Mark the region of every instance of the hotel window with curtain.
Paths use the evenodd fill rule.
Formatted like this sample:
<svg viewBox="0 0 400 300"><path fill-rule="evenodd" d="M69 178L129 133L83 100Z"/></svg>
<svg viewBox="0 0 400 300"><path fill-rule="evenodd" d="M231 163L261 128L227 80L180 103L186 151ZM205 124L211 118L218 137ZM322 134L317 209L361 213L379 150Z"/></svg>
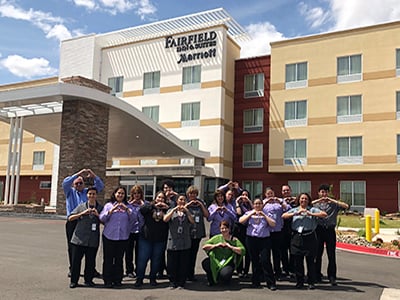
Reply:
<svg viewBox="0 0 400 300"><path fill-rule="evenodd" d="M355 55L339 57L337 59L337 82L339 83L357 81L361 81L362 79L362 57L359 53L359 55Z"/></svg>
<svg viewBox="0 0 400 300"><path fill-rule="evenodd" d="M396 93L396 114L397 120L400 120L400 93L398 90Z"/></svg>
<svg viewBox="0 0 400 300"><path fill-rule="evenodd" d="M363 164L362 149L362 137L358 136L354 136L350 137L337 137L337 164Z"/></svg>
<svg viewBox="0 0 400 300"><path fill-rule="evenodd" d="M292 190L292 196L297 196L301 193L307 193L311 195L311 181L290 181L289 179L288 183Z"/></svg>
<svg viewBox="0 0 400 300"><path fill-rule="evenodd" d="M354 95L352 96L343 96L337 97L337 123L347 123L362 122L362 99L361 95Z"/></svg>
<svg viewBox="0 0 400 300"><path fill-rule="evenodd" d="M288 140L284 140L284 165L288 166L297 165L306 165L307 163L307 158L306 139L292 139Z"/></svg>
<svg viewBox="0 0 400 300"><path fill-rule="evenodd" d="M261 181L247 181L247 180L242 182L242 188L249 191L251 198L253 199L256 197L263 197L263 182Z"/></svg>
<svg viewBox="0 0 400 300"><path fill-rule="evenodd" d="M349 204L353 210L357 208L357 207L361 208L365 207L366 199L366 182L364 181L340 181L340 199L345 202Z"/></svg>
<svg viewBox="0 0 400 300"><path fill-rule="evenodd" d="M123 82L124 78L123 76L120 76L116 77L108 78L108 85L111 89L110 94L114 96L122 96L121 94L123 90Z"/></svg>
<svg viewBox="0 0 400 300"><path fill-rule="evenodd" d="M244 133L261 132L263 131L264 112L263 108L259 108L255 109L251 109L245 110L243 112L243 129Z"/></svg>
<svg viewBox="0 0 400 300"><path fill-rule="evenodd" d="M243 147L243 168L259 168L263 166L263 144L244 144Z"/></svg>
<svg viewBox="0 0 400 300"><path fill-rule="evenodd" d="M306 126L307 124L307 102L306 100L302 100L300 101L291 101L285 102L285 127L289 127Z"/></svg>
<svg viewBox="0 0 400 300"><path fill-rule="evenodd" d="M194 102L190 103L182 103L181 108L181 126L183 127L198 126L200 125L200 102Z"/></svg>
<svg viewBox="0 0 400 300"><path fill-rule="evenodd" d="M184 67L182 71L182 78L183 90L192 89L196 89L201 87L201 65L195 65L197 66Z"/></svg>
<svg viewBox="0 0 400 300"><path fill-rule="evenodd" d="M399 77L400 75L400 49L396 49L396 76Z"/></svg>
<svg viewBox="0 0 400 300"><path fill-rule="evenodd" d="M260 97L264 96L264 75L263 73L260 73L256 74L251 74L245 75L244 80L244 98L247 98Z"/></svg>
<svg viewBox="0 0 400 300"><path fill-rule="evenodd" d="M158 123L159 121L159 106L149 106L145 107L142 107L142 111L144 114L155 122Z"/></svg>
<svg viewBox="0 0 400 300"><path fill-rule="evenodd" d="M145 94L159 93L160 91L160 71L156 71L154 72L150 72L144 73L143 87L144 93Z"/></svg>
<svg viewBox="0 0 400 300"><path fill-rule="evenodd" d="M300 88L307 87L308 83L308 71L307 62L303 62L299 63L287 64L285 67L285 88L287 89Z"/></svg>
<svg viewBox="0 0 400 300"><path fill-rule="evenodd" d="M44 170L45 156L45 151L34 151L33 154L33 170Z"/></svg>

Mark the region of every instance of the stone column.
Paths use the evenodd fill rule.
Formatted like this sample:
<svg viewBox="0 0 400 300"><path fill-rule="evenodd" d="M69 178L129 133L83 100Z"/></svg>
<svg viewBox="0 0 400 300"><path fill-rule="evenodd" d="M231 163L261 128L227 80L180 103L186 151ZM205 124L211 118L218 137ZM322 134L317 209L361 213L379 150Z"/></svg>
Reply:
<svg viewBox="0 0 400 300"><path fill-rule="evenodd" d="M109 107L82 100L64 100L61 125L60 142L60 151L58 177L57 205L56 210L57 214L66 214L65 196L62 187L62 182L64 178L75 173L84 168L89 168L104 181L106 180L107 145L108 135L109 113ZM99 89L109 94L109 87L88 79L81 77L69 77L71 78L62 79L65 83L82 85L88 87ZM103 202L104 198L104 191L98 195L99 202ZM87 186L93 182L86 182Z"/></svg>

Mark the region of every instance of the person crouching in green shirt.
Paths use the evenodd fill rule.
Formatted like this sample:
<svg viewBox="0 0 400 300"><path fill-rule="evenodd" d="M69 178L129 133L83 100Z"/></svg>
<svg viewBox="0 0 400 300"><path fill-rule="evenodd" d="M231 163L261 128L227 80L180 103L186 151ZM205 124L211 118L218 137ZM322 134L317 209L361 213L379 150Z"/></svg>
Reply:
<svg viewBox="0 0 400 300"><path fill-rule="evenodd" d="M221 221L220 226L220 232L222 233L214 236L206 242L202 249L208 253L208 257L202 261L202 266L207 275L208 282L210 286L220 282L223 284L229 284L232 278L233 273L239 263L241 262L242 258L245 254L245 248L239 240L231 235L228 221Z"/></svg>

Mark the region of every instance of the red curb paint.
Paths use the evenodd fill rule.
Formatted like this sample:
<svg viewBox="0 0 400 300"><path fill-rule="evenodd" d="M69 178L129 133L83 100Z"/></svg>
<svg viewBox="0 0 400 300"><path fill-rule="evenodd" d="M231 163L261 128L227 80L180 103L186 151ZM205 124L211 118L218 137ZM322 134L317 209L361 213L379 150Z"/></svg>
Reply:
<svg viewBox="0 0 400 300"><path fill-rule="evenodd" d="M389 257L400 258L400 251L398 250L390 250L371 247L362 246L344 243L338 242L337 241L336 245L338 249L340 249L354 252L358 253L362 253L376 255L385 256Z"/></svg>

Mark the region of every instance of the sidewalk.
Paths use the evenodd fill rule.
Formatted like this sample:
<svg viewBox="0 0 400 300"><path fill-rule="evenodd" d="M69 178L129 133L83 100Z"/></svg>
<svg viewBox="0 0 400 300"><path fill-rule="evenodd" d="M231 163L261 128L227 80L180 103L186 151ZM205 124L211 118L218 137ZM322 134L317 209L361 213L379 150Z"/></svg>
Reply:
<svg viewBox="0 0 400 300"><path fill-rule="evenodd" d="M400 240L400 236L398 233L400 230L399 228L380 228L379 232L376 236L374 233L374 227L372 230L372 241L374 241L378 238L380 238L385 242L390 242L394 240ZM353 228L343 227L339 227L338 230L341 231L351 231L358 232L358 231L363 228Z"/></svg>

